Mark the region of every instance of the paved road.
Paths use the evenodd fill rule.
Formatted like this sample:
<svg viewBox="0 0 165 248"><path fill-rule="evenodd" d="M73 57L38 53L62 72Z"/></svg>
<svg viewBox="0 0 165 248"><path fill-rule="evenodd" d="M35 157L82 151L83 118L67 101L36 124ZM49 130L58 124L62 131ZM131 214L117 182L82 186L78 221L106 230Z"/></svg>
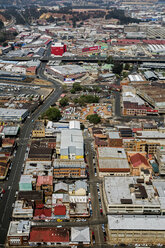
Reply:
<svg viewBox="0 0 165 248"><path fill-rule="evenodd" d="M52 80L50 81L55 85L56 89L53 92L37 110L32 114L30 118L26 120L20 133L20 140L19 142L23 144L18 146L17 152L13 161L13 166L11 172L9 176L9 180L3 184L6 191L1 201L0 202L0 248L5 242L7 232L9 225L10 219L12 212L12 205L15 200L15 194L18 189L18 185L21 174L21 170L24 160L26 150L31 131L33 127L33 124L36 119L38 119L39 115L42 113L58 99L62 92L62 88L60 84L55 82L56 81ZM40 76L44 79L48 79L43 75L43 70L46 64L42 64L41 67L38 72Z"/></svg>
<svg viewBox="0 0 165 248"><path fill-rule="evenodd" d="M122 94L118 91L114 91L115 101L115 115L116 117L120 117L121 115L121 106L120 99L121 101L120 97L120 94ZM120 85L120 79L117 79L115 83L117 86Z"/></svg>
<svg viewBox="0 0 165 248"><path fill-rule="evenodd" d="M100 209L98 196L97 185L98 179L95 175L93 161L93 152L91 146L91 140L90 138L86 138L85 141L85 148L86 152L88 152L87 160L89 168L89 181L94 183L90 183L91 202L92 204L92 219L93 221L97 221L101 220L101 224L97 224L90 228L94 231L96 245L101 248L103 243L104 245L104 238L102 228L102 224L106 223L103 220L105 219L107 223L106 216L103 217L100 213Z"/></svg>

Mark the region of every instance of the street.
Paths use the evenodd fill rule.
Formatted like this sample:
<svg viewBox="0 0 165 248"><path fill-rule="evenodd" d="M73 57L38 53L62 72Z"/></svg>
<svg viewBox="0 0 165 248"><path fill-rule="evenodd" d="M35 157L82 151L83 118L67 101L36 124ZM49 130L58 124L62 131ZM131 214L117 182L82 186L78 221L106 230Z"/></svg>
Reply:
<svg viewBox="0 0 165 248"><path fill-rule="evenodd" d="M94 233L95 239L95 245L97 245L97 247L102 247L102 246L104 243L104 237L102 229L102 224L106 223L102 220L106 220L106 216L103 217L100 213L100 209L98 195L97 187L97 183L99 183L99 181L97 177L95 177L95 175L93 163L93 152L91 146L91 139L89 138L85 138L85 149L88 154L87 159L89 170L89 179L91 183L90 184L91 201L92 205L92 214L91 219L94 221L101 220L101 224L93 225L91 228Z"/></svg>
<svg viewBox="0 0 165 248"><path fill-rule="evenodd" d="M21 130L19 138L19 143L23 145L19 145L15 156L13 160L13 164L12 169L10 173L8 181L5 181L3 186L6 192L5 193L3 197L0 201L0 246L2 247L5 243L7 233L12 213L12 205L15 201L15 196L16 192L18 189L18 184L20 179L22 166L24 161L25 154L31 132L33 128L33 124L35 120L37 120L40 115L45 111L56 101L57 101L62 92L62 88L60 84L55 82L56 81L52 80L51 81L54 85L56 88L43 103L43 104L38 107L32 114L29 119L26 119ZM43 79L47 79L43 74L43 69L44 71L45 64L41 64L41 66L38 71L38 75Z"/></svg>

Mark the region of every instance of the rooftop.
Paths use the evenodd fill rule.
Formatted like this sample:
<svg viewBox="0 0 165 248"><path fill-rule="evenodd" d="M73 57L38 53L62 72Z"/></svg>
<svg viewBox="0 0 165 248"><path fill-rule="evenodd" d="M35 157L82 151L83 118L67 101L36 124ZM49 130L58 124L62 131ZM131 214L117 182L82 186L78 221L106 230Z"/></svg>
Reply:
<svg viewBox="0 0 165 248"><path fill-rule="evenodd" d="M36 186L47 185L53 185L53 176L38 176L37 182Z"/></svg>
<svg viewBox="0 0 165 248"><path fill-rule="evenodd" d="M50 66L50 69L55 72L63 75L70 75L75 74L86 73L86 70L82 67L78 65L63 65L61 66Z"/></svg>
<svg viewBox="0 0 165 248"><path fill-rule="evenodd" d="M130 161L133 166L133 167L137 167L142 164L144 164L149 167L149 164L147 160L142 154L138 153L135 154L130 157Z"/></svg>
<svg viewBox="0 0 165 248"><path fill-rule="evenodd" d="M119 132L116 132L112 131L107 134L109 134L109 138L112 139L120 139L120 137Z"/></svg>
<svg viewBox="0 0 165 248"><path fill-rule="evenodd" d="M119 177L115 176L117 177L105 177L104 181L105 191L106 197L109 205L115 205L130 204L139 206L148 205L156 206L160 207L160 203L158 198L155 194L156 192L153 186L154 185L148 185L145 183L138 183L138 177L127 176L123 177Z"/></svg>
<svg viewBox="0 0 165 248"><path fill-rule="evenodd" d="M71 227L71 242L90 242L90 236L89 227Z"/></svg>
<svg viewBox="0 0 165 248"><path fill-rule="evenodd" d="M120 148L106 147L99 147L98 150L98 154L99 158L105 158L103 159L108 158L123 159L127 159L127 158L124 148Z"/></svg>
<svg viewBox="0 0 165 248"><path fill-rule="evenodd" d="M151 215L145 216L147 215L135 215L137 216L129 215L108 215L108 225L109 229L114 230L148 230L152 231L157 230L163 230L164 232L165 220L165 216Z"/></svg>
<svg viewBox="0 0 165 248"><path fill-rule="evenodd" d="M68 229L64 228L41 228L33 227L30 233L30 242L69 242L69 233Z"/></svg>
<svg viewBox="0 0 165 248"><path fill-rule="evenodd" d="M29 236L30 230L30 223L29 221L25 221L21 220L22 221L11 221L10 224L8 231L8 235L6 236Z"/></svg>

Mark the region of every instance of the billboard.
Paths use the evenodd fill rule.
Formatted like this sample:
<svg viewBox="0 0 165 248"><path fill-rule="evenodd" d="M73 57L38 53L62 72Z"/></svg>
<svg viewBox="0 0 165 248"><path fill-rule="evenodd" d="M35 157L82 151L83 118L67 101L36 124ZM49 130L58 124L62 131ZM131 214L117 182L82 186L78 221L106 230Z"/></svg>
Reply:
<svg viewBox="0 0 165 248"><path fill-rule="evenodd" d="M94 46L92 47L87 47L82 49L82 52L87 52L96 51L100 49L102 47L98 46Z"/></svg>

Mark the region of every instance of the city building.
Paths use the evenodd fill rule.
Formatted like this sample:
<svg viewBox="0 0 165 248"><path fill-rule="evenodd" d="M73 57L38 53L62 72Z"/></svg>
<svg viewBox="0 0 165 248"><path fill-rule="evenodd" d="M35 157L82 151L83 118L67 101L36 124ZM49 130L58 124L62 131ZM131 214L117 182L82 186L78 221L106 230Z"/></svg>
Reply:
<svg viewBox="0 0 165 248"><path fill-rule="evenodd" d="M130 166L131 170L130 171L131 175L136 176L140 176L141 172L141 170L148 170L150 175L152 175L152 167L149 163L144 155L140 153L136 153L132 155L129 152L129 158Z"/></svg>
<svg viewBox="0 0 165 248"><path fill-rule="evenodd" d="M112 131L108 133L109 137L108 141L109 145L109 147L122 147L123 143L122 138L120 136L119 132L114 132Z"/></svg>
<svg viewBox="0 0 165 248"><path fill-rule="evenodd" d="M109 147L98 147L97 152L97 159L98 163L99 175L101 177L108 175L129 175L130 173L130 169L125 151L123 148Z"/></svg>
<svg viewBox="0 0 165 248"><path fill-rule="evenodd" d="M78 65L60 65L58 66L47 66L46 69L47 73L54 77L59 79L60 80L65 83L72 83L77 79L81 78L86 75L86 70L82 67Z"/></svg>
<svg viewBox="0 0 165 248"><path fill-rule="evenodd" d="M38 176L36 185L36 189L37 191L44 190L45 194L47 195L52 193L53 189L53 176Z"/></svg>
<svg viewBox="0 0 165 248"><path fill-rule="evenodd" d="M127 152L132 151L141 152L145 152L146 148L146 142L145 140L141 140L131 139L130 140L124 139L123 142L123 146L124 148Z"/></svg>
<svg viewBox="0 0 165 248"><path fill-rule="evenodd" d="M151 215L117 215L108 215L108 225L107 229L108 237L108 243L111 245L120 245L121 243L125 245L138 245L136 244L143 245L165 245L165 228L164 230L165 222L165 216Z"/></svg>
<svg viewBox="0 0 165 248"><path fill-rule="evenodd" d="M79 160L83 160L84 156L84 144L83 139L82 132L83 131L74 129L71 129L67 130L61 130L61 137L60 154L60 159L66 159L75 160L73 159Z"/></svg>
<svg viewBox="0 0 165 248"><path fill-rule="evenodd" d="M62 56L67 50L67 46L61 43L55 43L51 45L51 54L52 54L56 56Z"/></svg>
<svg viewBox="0 0 165 248"><path fill-rule="evenodd" d="M21 175L21 177L19 183L19 191L32 191L32 186L35 185L36 181L36 178L32 178L34 177L31 175Z"/></svg>
<svg viewBox="0 0 165 248"><path fill-rule="evenodd" d="M68 178L66 177L73 178L82 178L86 177L86 165L84 161L78 159L74 160L72 160L66 159L68 160L62 159L56 159L55 161L54 159L53 165L54 169L53 170L53 174L55 178Z"/></svg>
<svg viewBox="0 0 165 248"><path fill-rule="evenodd" d="M144 139L132 139L130 140L124 139L123 142L124 149L128 152L130 151L147 153L148 154L155 154L157 150L157 147L161 146L159 142L154 142L148 141Z"/></svg>
<svg viewBox="0 0 165 248"><path fill-rule="evenodd" d="M90 234L89 227L71 227L71 241L70 241L72 245L85 244L83 245L87 244L90 244Z"/></svg>
<svg viewBox="0 0 165 248"><path fill-rule="evenodd" d="M13 211L12 216L15 219L32 219L33 217L33 208L32 204L29 203L21 200L20 202L20 200L15 202Z"/></svg>
<svg viewBox="0 0 165 248"><path fill-rule="evenodd" d="M52 227L32 227L30 231L29 245L31 246L35 246L39 244L37 243L40 243L40 245L69 245L69 230L66 228L61 228L63 227L58 228Z"/></svg>
<svg viewBox="0 0 165 248"><path fill-rule="evenodd" d="M8 231L7 238L7 242L9 246L20 246L20 247L28 245L29 238L30 232L30 223L29 221L25 221L21 220L22 221L11 221L10 224Z"/></svg>
<svg viewBox="0 0 165 248"><path fill-rule="evenodd" d="M20 122L24 120L28 115L29 113L27 109L18 109L4 108L0 108L0 121L16 122Z"/></svg>
<svg viewBox="0 0 165 248"><path fill-rule="evenodd" d="M105 177L103 184L103 195L107 214L133 214L131 215L140 214L160 214L165 212L165 206L163 202L165 195L159 195L157 190L160 186L162 190L162 182L155 184L150 181L148 174L143 173L143 176L137 177L128 176L124 177ZM160 199L161 201L163 203L160 203Z"/></svg>
<svg viewBox="0 0 165 248"><path fill-rule="evenodd" d="M160 175L165 175L165 148L163 147L159 147L158 146L157 151L155 155L156 160L159 166L159 171Z"/></svg>
<svg viewBox="0 0 165 248"><path fill-rule="evenodd" d="M35 125L32 131L32 137L35 138L44 138L45 136L45 129L44 122L42 121L35 121Z"/></svg>

